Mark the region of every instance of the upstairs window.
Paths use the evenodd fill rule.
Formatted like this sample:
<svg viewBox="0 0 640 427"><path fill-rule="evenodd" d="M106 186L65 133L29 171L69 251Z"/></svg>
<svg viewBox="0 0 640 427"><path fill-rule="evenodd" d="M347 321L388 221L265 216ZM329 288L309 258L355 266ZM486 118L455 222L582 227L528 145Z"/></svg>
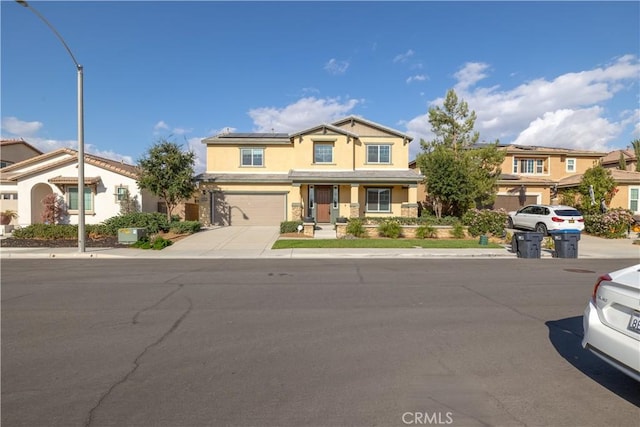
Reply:
<svg viewBox="0 0 640 427"><path fill-rule="evenodd" d="M264 166L264 148L242 148L241 151L241 167L260 167Z"/></svg>
<svg viewBox="0 0 640 427"><path fill-rule="evenodd" d="M513 173L518 174L544 174L544 159L530 159L514 158L513 169Z"/></svg>
<svg viewBox="0 0 640 427"><path fill-rule="evenodd" d="M333 163L333 144L324 144L316 143L314 146L314 163L320 163L329 164Z"/></svg>
<svg viewBox="0 0 640 427"><path fill-rule="evenodd" d="M576 159L574 158L567 158L566 161L566 172L570 172L571 173L576 172Z"/></svg>
<svg viewBox="0 0 640 427"><path fill-rule="evenodd" d="M367 145L367 163L380 164L391 164L391 145L387 144L382 144L380 145Z"/></svg>

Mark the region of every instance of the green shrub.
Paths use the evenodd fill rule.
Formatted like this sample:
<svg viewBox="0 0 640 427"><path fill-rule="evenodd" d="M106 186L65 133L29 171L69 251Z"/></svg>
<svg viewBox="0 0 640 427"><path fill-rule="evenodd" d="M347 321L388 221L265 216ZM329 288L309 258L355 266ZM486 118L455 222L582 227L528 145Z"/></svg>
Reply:
<svg viewBox="0 0 640 427"><path fill-rule="evenodd" d="M197 232L201 230L202 224L198 221L182 221L178 222L172 222L170 225L170 231L177 234L192 234Z"/></svg>
<svg viewBox="0 0 640 427"><path fill-rule="evenodd" d="M604 214L600 213L586 214L584 216L585 232L592 235L608 238L622 238L626 236L628 230L629 224L631 224L633 217L631 211L625 209L617 208L615 209L611 209Z"/></svg>
<svg viewBox="0 0 640 427"><path fill-rule="evenodd" d="M104 224L85 224L85 230L88 236L93 238L107 236L115 236L112 229Z"/></svg>
<svg viewBox="0 0 640 427"><path fill-rule="evenodd" d="M133 243L131 246L135 248L144 249L161 250L173 244L172 240L164 239L161 235L153 238L145 237Z"/></svg>
<svg viewBox="0 0 640 427"><path fill-rule="evenodd" d="M32 224L21 228L13 230L13 236L17 238L32 239L45 239L49 240L62 239L70 239L77 238L78 234L78 229L77 225L61 224Z"/></svg>
<svg viewBox="0 0 640 427"><path fill-rule="evenodd" d="M362 219L357 218L348 219L348 223L346 227L346 233L352 235L356 237L361 237L365 235L365 230Z"/></svg>
<svg viewBox="0 0 640 427"><path fill-rule="evenodd" d="M395 220L388 220L379 224L377 229L379 233L382 237L397 238L401 235L402 228L399 222Z"/></svg>
<svg viewBox="0 0 640 427"><path fill-rule="evenodd" d="M111 235L116 235L119 228L146 228L147 233L151 234L155 234L159 232L165 232L169 231L170 225L165 214L159 213L154 213L137 212L124 215L119 215L105 220L103 224L114 234Z"/></svg>
<svg viewBox="0 0 640 427"><path fill-rule="evenodd" d="M436 238L437 236L437 232L435 228L433 226L429 225L421 225L416 229L415 233L416 237L420 239L431 238Z"/></svg>
<svg viewBox="0 0 640 427"><path fill-rule="evenodd" d="M466 237L464 227L461 222L458 222L453 225L453 227L450 231L450 235L454 238L458 239L462 239Z"/></svg>
<svg viewBox="0 0 640 427"><path fill-rule="evenodd" d="M468 231L472 236L487 235L501 236L503 234L508 216L507 212L503 209L493 210L484 210L472 209L463 214L462 221L464 225L468 226Z"/></svg>
<svg viewBox="0 0 640 427"><path fill-rule="evenodd" d="M298 232L298 226L303 224L303 222L299 220L297 221L287 221L281 222L280 227L280 233L284 234L285 233L293 233Z"/></svg>

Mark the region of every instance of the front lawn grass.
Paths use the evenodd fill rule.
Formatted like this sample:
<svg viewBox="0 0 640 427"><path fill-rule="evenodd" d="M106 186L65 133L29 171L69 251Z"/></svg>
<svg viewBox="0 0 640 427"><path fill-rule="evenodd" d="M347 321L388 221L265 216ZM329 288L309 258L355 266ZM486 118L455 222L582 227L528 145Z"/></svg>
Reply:
<svg viewBox="0 0 640 427"><path fill-rule="evenodd" d="M415 248L459 249L466 249L470 248L477 249L500 248L503 246L490 242L486 245L480 245L478 239L471 240L467 239L278 239L271 249L285 249L308 248L320 249L325 248L380 248L385 249L394 248L398 249Z"/></svg>

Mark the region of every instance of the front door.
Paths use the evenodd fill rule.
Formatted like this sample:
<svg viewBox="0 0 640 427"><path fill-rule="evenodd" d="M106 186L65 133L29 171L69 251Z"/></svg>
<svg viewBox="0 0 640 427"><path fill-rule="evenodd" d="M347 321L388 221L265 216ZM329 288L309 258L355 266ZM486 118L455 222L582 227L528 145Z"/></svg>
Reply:
<svg viewBox="0 0 640 427"><path fill-rule="evenodd" d="M315 189L316 217L316 221L319 223L330 223L331 219L332 191L332 187L328 186L316 186Z"/></svg>

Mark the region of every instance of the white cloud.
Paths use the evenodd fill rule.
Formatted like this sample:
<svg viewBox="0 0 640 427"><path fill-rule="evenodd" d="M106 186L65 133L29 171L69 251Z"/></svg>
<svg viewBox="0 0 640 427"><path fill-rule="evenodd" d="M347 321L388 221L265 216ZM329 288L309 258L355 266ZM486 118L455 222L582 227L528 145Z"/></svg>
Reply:
<svg viewBox="0 0 640 427"><path fill-rule="evenodd" d="M415 52L411 49L410 48L407 52L400 54L396 55L393 60L394 63L399 62L406 62L410 57L414 55Z"/></svg>
<svg viewBox="0 0 640 427"><path fill-rule="evenodd" d="M192 151L195 155L194 170L196 175L202 173L206 171L206 145L201 142L204 137L194 137L188 139L187 142L188 149Z"/></svg>
<svg viewBox="0 0 640 427"><path fill-rule="evenodd" d="M427 78L427 76L423 74L421 74L419 75L411 76L405 80L407 84L414 82L415 81L425 81Z"/></svg>
<svg viewBox="0 0 640 427"><path fill-rule="evenodd" d="M459 99L466 101L470 109L476 112L477 117L475 129L480 132L481 141L493 141L499 138L502 143L517 143L525 145L554 146L592 150L608 150L611 143L623 133L628 126L635 126L636 135L640 135L638 120L639 113L628 111L625 116L610 116L608 102L612 102L618 92L637 90L637 77L640 72L640 64L635 56L628 55L619 58L610 64L590 70L566 73L550 80L543 78L534 79L511 89L503 89L497 86L483 87L477 84L488 76L489 65L482 63L466 63L455 75L458 81L454 88ZM417 138L433 139L428 121L428 112L406 122L408 133ZM432 101L429 106L442 105L445 96ZM419 147L412 147L412 154L416 153Z"/></svg>
<svg viewBox="0 0 640 427"><path fill-rule="evenodd" d="M167 130L169 129L169 127L166 122L165 122L161 120L154 125L154 131Z"/></svg>
<svg viewBox="0 0 640 427"><path fill-rule="evenodd" d="M22 137L29 137L36 134L43 126L43 122L34 121L28 122L20 120L15 117L3 117L1 123L2 129L10 134Z"/></svg>
<svg viewBox="0 0 640 427"><path fill-rule="evenodd" d="M255 132L283 132L288 133L298 131L325 122L330 122L338 119L348 114L357 105L363 102L364 100L348 99L343 102L340 98L336 98L318 99L314 97L307 97L299 100L294 103L281 108L269 107L263 107L250 110L249 115L253 121L255 126Z"/></svg>
<svg viewBox="0 0 640 427"><path fill-rule="evenodd" d="M607 143L618 134L620 130L618 126L601 117L602 108L595 106L590 108L577 110L565 109L546 113L532 121L529 125L513 142L520 145L535 145L551 147L566 147L569 140L571 148L600 151L607 151Z"/></svg>
<svg viewBox="0 0 640 427"><path fill-rule="evenodd" d="M350 65L348 61L340 61L332 58L325 64L324 69L328 72L335 75L344 74Z"/></svg>
<svg viewBox="0 0 640 427"><path fill-rule="evenodd" d="M486 64L482 63L467 63L463 68L454 74L454 75L458 82L455 88L456 92L465 90L469 87L475 84L486 77L485 71L490 67Z"/></svg>

